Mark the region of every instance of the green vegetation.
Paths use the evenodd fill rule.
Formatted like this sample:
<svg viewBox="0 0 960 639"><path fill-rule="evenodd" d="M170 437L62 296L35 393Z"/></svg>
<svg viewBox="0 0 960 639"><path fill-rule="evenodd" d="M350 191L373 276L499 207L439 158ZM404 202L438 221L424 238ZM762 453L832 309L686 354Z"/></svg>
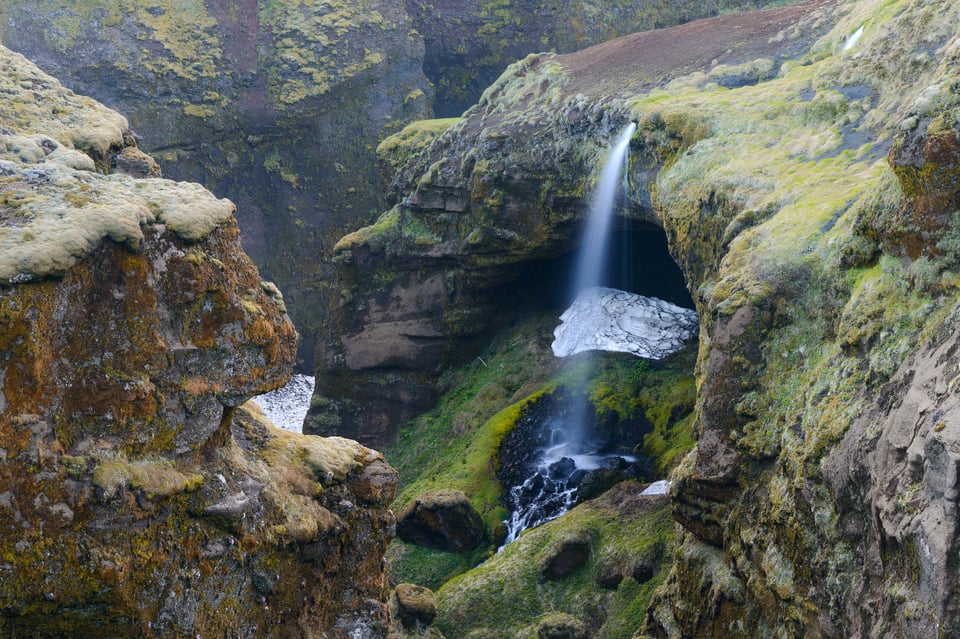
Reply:
<svg viewBox="0 0 960 639"><path fill-rule="evenodd" d="M550 315L530 317L500 335L486 352L461 369L448 373L442 383L447 390L437 407L406 426L384 454L401 475L401 490L394 504L395 511L425 491L444 487L462 490L481 514L489 531L496 533L507 513L500 503L502 490L495 475L499 444L523 413L525 407L558 390L586 388L605 430L620 438L640 442L644 432L650 430L640 445L642 453L650 455L658 471L665 474L693 442L691 428L695 393L692 368L696 352L695 345L664 362L649 362L627 355L601 354L566 364L561 373L549 347L556 320ZM395 541L388 556L391 578L436 588L452 577L468 570L486 557L489 548L461 554L422 549Z"/></svg>
<svg viewBox="0 0 960 639"><path fill-rule="evenodd" d="M535 627L542 618L557 612L565 612L583 621L592 631L590 636L600 638L630 638L641 625L650 596L665 578L670 562L673 545L674 525L667 500L635 497L640 487L633 482L623 482L597 500L584 503L560 518L527 532L477 568L450 581L438 591L438 616L435 625L448 637L465 637L483 628L492 637L536 637ZM545 578L542 568L564 543L575 539L587 540L590 548L589 560L565 578L554 580ZM604 574L618 574L624 578L613 589L605 590L596 582Z"/></svg>
<svg viewBox="0 0 960 639"><path fill-rule="evenodd" d="M308 98L326 93L338 84L384 62L384 54L366 47L376 45L375 39L362 40L347 36L360 30L378 32L390 28L387 20L366 2L357 3L326 0L304 0L300 2L269 2L261 4L260 20L271 27L276 44L275 67L271 71L271 90L281 107L292 105Z"/></svg>
<svg viewBox="0 0 960 639"><path fill-rule="evenodd" d="M102 489L108 499L116 495L117 491L128 486L143 491L149 498L162 497L169 497L179 493L193 491L203 483L204 479L202 475L197 473L184 474L178 471L170 460L162 459L150 459L131 462L124 459L102 461L93 471L92 484Z"/></svg>
<svg viewBox="0 0 960 639"><path fill-rule="evenodd" d="M461 369L448 373L442 383L447 390L436 408L420 417L400 431L394 444L385 448L385 456L401 475L401 490L393 507L400 508L420 493L437 488L453 488L465 492L490 528L494 527L505 515L499 503L500 492L493 466L500 440L513 426L524 406L556 386L548 380L556 365L549 349L554 319L545 315L527 320L497 339L490 348Z"/></svg>
<svg viewBox="0 0 960 639"><path fill-rule="evenodd" d="M398 170L415 155L420 153L432 142L453 126L462 121L462 118L445 118L441 119L420 120L411 123L397 133L388 137L381 142L376 149L378 157L389 164L392 169Z"/></svg>

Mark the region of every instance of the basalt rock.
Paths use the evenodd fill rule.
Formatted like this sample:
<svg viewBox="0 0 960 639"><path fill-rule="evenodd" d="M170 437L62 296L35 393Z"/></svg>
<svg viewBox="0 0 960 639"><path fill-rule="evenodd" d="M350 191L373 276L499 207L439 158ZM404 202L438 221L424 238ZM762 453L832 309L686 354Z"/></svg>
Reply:
<svg viewBox="0 0 960 639"><path fill-rule="evenodd" d="M233 205L196 185L129 174L153 175L155 163L138 149L124 118L90 100L73 94L18 55L0 47L0 51L0 302L0 634L54 637L213 636L272 637L386 635L388 586L380 563L395 520L388 509L398 479L379 454L347 439L326 440L277 430L244 402L252 395L282 386L290 376L298 339L276 286L266 283L241 248Z"/></svg>
<svg viewBox="0 0 960 639"><path fill-rule="evenodd" d="M559 613L550 616L537 624L536 631L538 639L586 639L590 636L583 622L569 614Z"/></svg>
<svg viewBox="0 0 960 639"><path fill-rule="evenodd" d="M460 552L477 548L486 536L483 522L479 514L472 506L464 493L460 491L443 489L428 492L419 496L398 514L397 535L405 541L418 545L447 551Z"/></svg>
<svg viewBox="0 0 960 639"><path fill-rule="evenodd" d="M395 207L376 224L341 239L337 248L350 276L389 298L391 268L399 280L453 273L445 282L474 282L477 287L443 288L443 302L422 310L421 318L480 317L463 301L480 289L520 302L504 273L519 274L517 265L551 260L571 247L588 178L613 132L628 120L636 121L624 214L660 227L695 299L700 319L695 450L678 465L671 490L673 517L683 526L670 575L651 603L640 637L768 636L876 637L891 634L913 637L956 634L960 625L955 566L956 434L952 427L960 254L956 223L958 159L958 13L949 1L925 0L892 14L869 5L825 1L704 21L627 37L568 56L533 56L515 65L490 88L478 105L402 165L394 184ZM481 597L480 576L506 569L507 557L438 591L439 618L462 623L458 589ZM366 306L344 299L346 337L379 320L365 318ZM343 367L343 345L326 344L333 363ZM442 340L458 345L452 329L444 328ZM862 39L849 39L863 24Z"/></svg>

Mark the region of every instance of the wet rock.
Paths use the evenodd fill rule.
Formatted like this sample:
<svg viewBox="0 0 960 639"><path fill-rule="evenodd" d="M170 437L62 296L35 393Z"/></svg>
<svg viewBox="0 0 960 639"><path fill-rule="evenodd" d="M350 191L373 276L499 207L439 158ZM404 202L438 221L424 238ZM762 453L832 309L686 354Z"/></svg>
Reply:
<svg viewBox="0 0 960 639"><path fill-rule="evenodd" d="M460 552L478 547L485 537L485 530L480 514L473 508L463 491L441 489L422 494L405 507L397 516L397 535L405 541L418 545L447 551Z"/></svg>
<svg viewBox="0 0 960 639"><path fill-rule="evenodd" d="M550 465L548 469L548 472L551 479L555 479L566 478L572 474L576 467L576 463L572 458L565 457Z"/></svg>

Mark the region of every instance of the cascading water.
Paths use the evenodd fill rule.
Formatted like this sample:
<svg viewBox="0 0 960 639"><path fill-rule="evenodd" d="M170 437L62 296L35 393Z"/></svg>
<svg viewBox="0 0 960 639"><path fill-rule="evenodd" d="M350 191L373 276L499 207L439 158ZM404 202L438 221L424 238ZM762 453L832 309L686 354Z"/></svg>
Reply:
<svg viewBox="0 0 960 639"><path fill-rule="evenodd" d="M506 544L513 540L524 530L558 517L574 505L579 484L589 471L600 469L621 456L601 454L590 446L586 433L589 403L581 397L572 401L561 411L546 420L543 426L550 433L547 442L540 449L532 465L533 472L521 483L510 489L511 517L505 523L507 530ZM628 159L629 143L636 128L631 122L623 130L609 152L592 200L579 252L572 292L574 296L589 288L599 286L604 276L604 258L622 176Z"/></svg>
<svg viewBox="0 0 960 639"><path fill-rule="evenodd" d="M574 297L586 288L602 285L604 261L611 225L615 211L615 201L620 189L621 177L628 159L629 142L636 128L636 124L631 122L625 127L611 149L597 185L588 215L579 252L572 292Z"/></svg>
<svg viewBox="0 0 960 639"><path fill-rule="evenodd" d="M647 359L661 359L681 349L697 331L698 319L694 311L660 300L604 287L608 245L625 167L629 159L629 142L636 128L632 122L626 126L610 150L588 212L571 293L575 300L561 318L552 347L555 356L565 357L580 353L579 362L597 350L626 352ZM567 389L565 394L549 412L518 423L514 431L527 430L525 452L511 462L509 498L512 516L505 523L507 530L506 543L512 541L524 530L560 516L577 502L579 493L587 496L607 480L614 481L628 477L643 478L648 475L645 458L636 458L616 448L623 443L604 436L596 424L592 406L582 389ZM662 493L665 482L657 482L650 490Z"/></svg>

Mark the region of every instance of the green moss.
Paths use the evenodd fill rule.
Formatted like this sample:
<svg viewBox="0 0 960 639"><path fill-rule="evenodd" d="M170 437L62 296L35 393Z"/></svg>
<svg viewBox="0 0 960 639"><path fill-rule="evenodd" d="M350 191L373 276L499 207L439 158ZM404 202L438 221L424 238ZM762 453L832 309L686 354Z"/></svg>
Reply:
<svg viewBox="0 0 960 639"><path fill-rule="evenodd" d="M334 247L334 252L340 254L359 247L367 247L376 252L382 252L388 243L399 238L400 234L400 223L403 213L399 207L395 207L380 216L374 224L355 231L341 238Z"/></svg>
<svg viewBox="0 0 960 639"><path fill-rule="evenodd" d="M325 94L334 86L385 62L384 53L363 47L371 42L348 36L359 31L377 32L390 26L381 13L364 3L352 3L324 0L305 0L297 3L276 2L265 3L260 6L260 23L271 28L276 44L274 66L269 70L270 90L280 106L289 107L308 98Z"/></svg>
<svg viewBox="0 0 960 639"><path fill-rule="evenodd" d="M648 363L631 356L598 357L554 374L559 362L549 349L556 319L549 315L530 319L497 338L491 348L461 370L450 372L444 381L447 389L438 406L405 427L385 450L386 459L399 470L402 486L393 508L398 509L424 491L447 487L462 490L481 514L488 529L494 531L507 514L500 503L502 489L495 476L500 442L509 433L526 408L560 387L587 388L610 435L638 439L645 429L651 430L643 444L643 453L651 454L658 471L665 474L679 456L692 446L691 419L695 394L692 371L695 349L691 348L663 363ZM390 571L394 579L435 586L477 564L486 549L462 555L414 550L403 544L392 549Z"/></svg>
<svg viewBox="0 0 960 639"><path fill-rule="evenodd" d="M633 636L651 595L666 576L673 545L674 525L665 499L644 506L635 501L612 503L627 494L639 492L639 486L627 481L602 498L583 504L560 518L527 532L480 566L446 583L438 592L438 617L435 624L446 636L464 637L476 629L490 629L497 637L518 636L547 613L564 612L580 619L592 630L591 636L606 638ZM572 536L588 538L591 549L590 557L586 564L567 577L556 581L545 579L539 571L560 543ZM614 591L605 591L594 583L601 565L621 570L627 575ZM640 584L630 576L636 563L649 562L649 578Z"/></svg>
<svg viewBox="0 0 960 639"><path fill-rule="evenodd" d="M486 558L486 550L484 549L477 553L463 553L447 552L418 546L395 539L388 548L386 559L391 581L398 583L415 583L434 590L438 589L451 578L474 568L479 562Z"/></svg>
<svg viewBox="0 0 960 639"><path fill-rule="evenodd" d="M394 169L398 169L412 157L425 149L432 142L453 126L460 122L462 118L446 118L444 119L421 120L409 124L399 132L384 139L378 146L376 151L379 158L385 161Z"/></svg>
<svg viewBox="0 0 960 639"><path fill-rule="evenodd" d="M128 487L142 491L149 497L169 497L184 492L190 492L197 489L204 481L203 476L193 472L185 474L177 470L172 461L163 459L140 460L132 462L121 459L102 461L94 468L92 483L103 490L108 499L114 497L121 488Z"/></svg>

